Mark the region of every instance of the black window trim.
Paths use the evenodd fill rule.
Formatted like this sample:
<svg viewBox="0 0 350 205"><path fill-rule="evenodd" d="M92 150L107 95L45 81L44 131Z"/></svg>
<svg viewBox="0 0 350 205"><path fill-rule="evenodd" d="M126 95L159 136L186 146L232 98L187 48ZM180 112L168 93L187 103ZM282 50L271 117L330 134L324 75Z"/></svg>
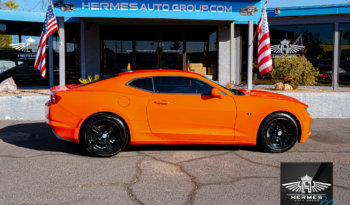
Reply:
<svg viewBox="0 0 350 205"><path fill-rule="evenodd" d="M213 88L215 88L215 87L211 85L200 79L191 77L183 76L148 76L150 77L145 77L135 78L127 82L126 85L133 88L148 92L158 94L166 94L183 95L203 95L205 94L193 93L161 93L155 92L154 77L176 77L189 78L201 81L202 82ZM151 91L147 90L132 86L129 84L136 80L142 79L146 78L150 78L152 79L153 91Z"/></svg>
<svg viewBox="0 0 350 205"><path fill-rule="evenodd" d="M159 94L167 94L182 95L204 95L206 94L192 93L161 93L155 92L154 82L153 80L154 93ZM193 79L198 80L208 85L213 88L215 88L215 87L205 82L200 79L191 77L183 76L152 76L152 81L153 79L153 77L176 77L189 78Z"/></svg>
<svg viewBox="0 0 350 205"><path fill-rule="evenodd" d="M154 85L153 76L149 76L151 77L145 77L135 78L127 82L126 85L127 86L140 90L152 93L154 93ZM129 84L136 80L144 79L146 78L151 78L152 82L153 91L143 89L138 87L132 86Z"/></svg>

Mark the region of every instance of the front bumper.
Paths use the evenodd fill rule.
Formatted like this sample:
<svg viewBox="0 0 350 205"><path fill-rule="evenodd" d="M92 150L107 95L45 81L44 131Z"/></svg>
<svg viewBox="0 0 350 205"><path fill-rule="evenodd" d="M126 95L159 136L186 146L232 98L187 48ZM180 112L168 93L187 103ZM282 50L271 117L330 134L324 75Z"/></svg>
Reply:
<svg viewBox="0 0 350 205"><path fill-rule="evenodd" d="M72 142L72 141L65 139L57 135L54 131L50 126L49 124L46 124L47 127L51 136L53 136L60 140L69 141L67 142Z"/></svg>
<svg viewBox="0 0 350 205"><path fill-rule="evenodd" d="M311 127L312 119L310 114L310 117L308 119L303 122L304 126L303 131L302 129L302 134L299 142L302 143L306 141L307 141L311 134Z"/></svg>

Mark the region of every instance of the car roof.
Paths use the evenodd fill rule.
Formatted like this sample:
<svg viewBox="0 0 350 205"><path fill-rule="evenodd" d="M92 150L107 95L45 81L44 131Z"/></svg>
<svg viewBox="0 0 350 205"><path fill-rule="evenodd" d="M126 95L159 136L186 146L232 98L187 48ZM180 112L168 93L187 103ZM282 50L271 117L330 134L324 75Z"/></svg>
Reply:
<svg viewBox="0 0 350 205"><path fill-rule="evenodd" d="M117 74L120 76L127 75L131 75L136 74L134 75L145 73L149 74L153 74L158 75L163 73L170 74L172 73L177 74L193 74L201 76L202 75L197 73L185 71L179 70L162 70L158 69L156 70L140 70L129 72L124 72Z"/></svg>

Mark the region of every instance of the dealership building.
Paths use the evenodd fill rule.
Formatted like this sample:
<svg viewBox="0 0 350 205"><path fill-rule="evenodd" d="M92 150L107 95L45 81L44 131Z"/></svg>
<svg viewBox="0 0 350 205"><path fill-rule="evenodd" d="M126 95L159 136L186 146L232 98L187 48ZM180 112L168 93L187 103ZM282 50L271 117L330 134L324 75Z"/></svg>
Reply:
<svg viewBox="0 0 350 205"><path fill-rule="evenodd" d="M255 85L271 85L274 81L268 76L260 76L257 63L257 38L251 43L265 2L254 0L220 0L216 1L204 0L179 1L171 0L151 0L147 1L135 0L116 1L62 0L53 0L54 9L59 25L61 44L56 31L48 40L46 59L47 71L46 78L41 77L39 71L33 67L45 16L46 13L0 10L0 81L12 76L19 87L51 87L55 85L78 83L78 78L97 75L104 77L119 73L129 67L133 70L158 69L186 70L187 66L191 71L205 75L224 85L231 81L237 84L245 84L250 81ZM350 5L344 0L334 0L332 5L323 0L308 6L307 1L270 0L267 5L267 10L271 41L271 45L278 49L273 50L273 57L277 57L284 53L291 55L304 55L320 72L317 84L335 89L348 89L350 84ZM305 46L303 53L287 53L294 45ZM295 44L300 35L302 40Z"/></svg>

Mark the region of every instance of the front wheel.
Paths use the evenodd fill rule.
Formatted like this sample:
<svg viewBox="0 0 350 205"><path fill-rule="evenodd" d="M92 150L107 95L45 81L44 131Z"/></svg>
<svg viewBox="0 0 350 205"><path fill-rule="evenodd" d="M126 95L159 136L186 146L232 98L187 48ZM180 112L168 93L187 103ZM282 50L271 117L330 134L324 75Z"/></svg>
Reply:
<svg viewBox="0 0 350 205"><path fill-rule="evenodd" d="M264 149L269 152L278 153L286 152L294 146L298 139L298 137L300 132L297 121L291 116L285 113L273 113L266 118L262 123L259 129L258 136L258 144Z"/></svg>
<svg viewBox="0 0 350 205"><path fill-rule="evenodd" d="M87 151L91 153L92 155L102 157L109 157L113 156L117 154L124 149L127 144L129 140L129 132L126 124L119 118L113 115L109 114L101 114L93 117L87 121L82 129L80 137L80 141Z"/></svg>

